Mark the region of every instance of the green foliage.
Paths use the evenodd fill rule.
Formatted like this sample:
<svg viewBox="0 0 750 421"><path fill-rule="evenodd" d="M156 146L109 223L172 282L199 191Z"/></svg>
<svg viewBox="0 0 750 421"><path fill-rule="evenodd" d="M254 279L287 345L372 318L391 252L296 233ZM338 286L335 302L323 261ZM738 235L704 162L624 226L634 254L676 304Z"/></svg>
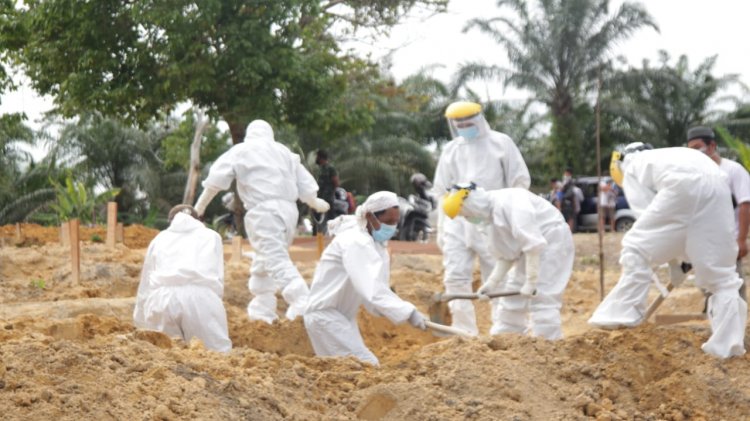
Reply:
<svg viewBox="0 0 750 421"><path fill-rule="evenodd" d="M613 14L609 14L609 0L542 0L532 2L521 0L501 0L497 3L500 9L508 9L513 15L484 19L472 19L463 30L477 29L489 36L505 49L510 63L509 70L476 63L463 65L456 79L462 81L478 78L487 80L503 79L506 84L530 91L532 96L549 108L552 121L550 157L548 163L555 173L560 173L565 166L571 165L576 173L580 171L580 154L583 150L582 122L576 120L576 110L588 101L587 95L596 84L599 74L608 66L613 46L643 27L657 28L651 17L641 5L625 2Z"/></svg>
<svg viewBox="0 0 750 421"><path fill-rule="evenodd" d="M118 188L110 189L95 196L82 182L74 181L70 176L65 179L64 185L54 180L49 180L55 190L56 202L50 206L57 213L58 217L61 221L77 218L83 223L96 223L96 211L98 206L109 201L118 195L120 191Z"/></svg>
<svg viewBox="0 0 750 421"><path fill-rule="evenodd" d="M91 242L96 243L103 243L104 241L100 235L96 234L92 234L91 239L90 237Z"/></svg>
<svg viewBox="0 0 750 421"><path fill-rule="evenodd" d="M718 115L711 110L720 102L735 102L737 98L719 95L726 87L743 88L736 75L714 76L712 72L716 62L716 56L707 58L691 71L686 55L680 56L674 64L670 64L670 57L666 51L660 51L658 64L654 65L645 59L641 68L632 68L626 71L614 73L605 86L606 96L603 101L603 112L609 114L611 134L623 143L646 139L656 147L677 146L685 145L687 129L692 125L712 120Z"/></svg>
<svg viewBox="0 0 750 421"><path fill-rule="evenodd" d="M42 290L46 288L46 282L43 278L39 278L33 280L29 282L29 287L33 289Z"/></svg>
<svg viewBox="0 0 750 421"><path fill-rule="evenodd" d="M335 31L342 30L349 34L363 27L384 30L418 6L435 11L444 11L448 0L367 0L363 1L317 0L262 0L250 2L239 0L213 0L158 2L143 0L124 2L106 0L91 2L72 0L30 0L14 8L7 6L13 15L14 27L0 38L5 41L14 60L21 64L38 92L54 96L58 112L68 117L92 111L145 125L155 116L187 100L228 122L235 143L241 141L247 123L257 117L276 123L292 123L302 130L303 136L339 135L338 131L355 131L368 122L367 103L346 94L351 74L367 74L358 70L366 63L340 51Z"/></svg>
<svg viewBox="0 0 750 421"><path fill-rule="evenodd" d="M195 132L195 117L192 109L183 114L185 118L179 122L177 128L167 133L161 141L161 148L164 159L164 169L168 171L179 169L185 171L189 170L190 160L190 148ZM200 157L202 163L214 161L222 153L228 149L231 142L229 135L220 131L215 124L211 124L203 134L203 139L200 151Z"/></svg>
<svg viewBox="0 0 750 421"><path fill-rule="evenodd" d="M750 170L750 145L739 139L733 136L723 127L717 127L716 130L717 137L725 142L729 148L733 150L737 154L739 161L746 169Z"/></svg>

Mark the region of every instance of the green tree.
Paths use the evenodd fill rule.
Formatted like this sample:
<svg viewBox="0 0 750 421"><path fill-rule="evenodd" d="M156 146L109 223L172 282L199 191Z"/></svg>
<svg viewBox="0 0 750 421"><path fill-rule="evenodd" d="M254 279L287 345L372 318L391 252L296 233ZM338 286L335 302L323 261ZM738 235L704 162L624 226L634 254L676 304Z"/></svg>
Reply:
<svg viewBox="0 0 750 421"><path fill-rule="evenodd" d="M393 24L414 7L423 6L439 11L445 8L448 0L261 0L250 2L239 0L178 0L162 2L105 0L90 2L71 0L26 0L24 5L5 5L6 14L12 15L13 27L2 36L3 42L30 78L36 91L54 96L57 111L68 117L94 110L103 114L142 124L180 102L189 101L228 123L235 144L242 140L247 123L252 119L261 118L277 123L290 123L304 130L305 136L340 136L369 123L367 102L343 101L350 74L365 73L366 63L341 51L334 35L339 27L348 34L360 28L376 28Z"/></svg>
<svg viewBox="0 0 750 421"><path fill-rule="evenodd" d="M641 5L625 2L610 16L609 0L541 0L533 2L536 7L530 7L530 2L523 0L498 0L498 9L509 10L513 17L503 16L485 19L472 19L464 28L464 32L475 28L488 35L505 48L510 64L510 70L478 63L469 63L461 68L458 80L503 78L506 84L530 91L532 96L549 107L551 119L550 152L548 163L557 174L566 166L571 165L575 171L580 171L581 156L585 154L582 123L576 118L576 111L581 104L588 101L587 96L596 84L598 76L607 65L614 46L643 27L658 29L652 18Z"/></svg>
<svg viewBox="0 0 750 421"><path fill-rule="evenodd" d="M716 56L705 59L694 70L690 69L688 58L684 54L678 58L674 65L670 64L670 55L665 51L660 51L658 63L654 67L648 60L644 60L642 67L616 73L608 80L604 89L607 93L603 102L603 112L609 115L609 135L618 139L620 143L646 140L658 147L683 145L686 141L686 132L691 125L717 120L720 115L717 108L718 104L736 102L737 98L723 94L727 87L743 88L736 74L717 77L712 74L716 61Z"/></svg>

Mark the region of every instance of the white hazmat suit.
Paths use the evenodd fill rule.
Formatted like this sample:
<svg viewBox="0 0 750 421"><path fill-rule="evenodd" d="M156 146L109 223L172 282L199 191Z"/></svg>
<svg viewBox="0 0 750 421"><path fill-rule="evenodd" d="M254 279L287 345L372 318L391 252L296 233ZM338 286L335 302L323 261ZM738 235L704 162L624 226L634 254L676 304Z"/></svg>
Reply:
<svg viewBox="0 0 750 421"><path fill-rule="evenodd" d="M623 238L620 260L622 274L617 284L595 311L588 322L595 326L609 328L642 324L647 305L647 295L652 279L652 268L671 261L685 260L691 262L695 271L696 286L713 293L708 302L708 315L713 335L701 346L705 352L723 358L744 354L744 334L748 307L738 294L741 281L735 270L737 247L733 234L734 222L730 193L723 175L717 165L701 152L686 148L666 148L626 154L621 164L624 192L631 207L639 216L632 228Z"/></svg>
<svg viewBox="0 0 750 421"><path fill-rule="evenodd" d="M510 188L487 192L478 187L465 199L461 214L470 219L476 218L490 225L485 228L489 237L489 249L497 263L486 284L478 291L484 294L499 290L508 291L523 291L525 295L535 290L536 294L532 296L526 295L499 298L497 307L493 313L493 326L490 334L511 333L531 334L553 340L562 338L560 313L563 293L572 272L575 250L570 229L559 210L548 201L524 189ZM512 266L516 273L503 284L504 275ZM530 285L525 292L524 287L528 281Z"/></svg>
<svg viewBox="0 0 750 421"><path fill-rule="evenodd" d="M210 168L208 176L203 182L204 191L194 207L201 216L210 201L219 191L229 189L232 181L236 179L238 194L246 209L244 224L250 242L255 252L251 267L249 289L254 296L247 308L250 319L271 323L278 318L276 312L276 291L281 288L283 297L289 305L286 315L288 319L293 319L304 311L309 293L308 286L289 257L288 248L293 240L299 215L296 203L298 199L320 212L327 212L329 205L317 197L318 186L312 175L302 166L299 156L293 153L285 146L275 141L271 126L266 121L256 120L248 125L244 142L236 145L219 157Z"/></svg>
<svg viewBox="0 0 750 421"><path fill-rule="evenodd" d="M168 229L158 234L150 244L144 262L134 312L134 324L140 328L160 331L170 336L180 337L187 342L193 337L200 339L207 349L229 353L232 345L228 335L226 312L222 302L223 290L223 246L220 236L189 215L178 212L172 221Z"/></svg>
<svg viewBox="0 0 750 421"><path fill-rule="evenodd" d="M389 287L390 259L385 244L375 241L366 229L364 213L380 211L398 205L397 196L391 192L386 201L378 192L374 194L358 208L356 216L341 216L328 223L329 233L335 236L323 253L314 274L308 308L304 316L304 323L315 352L317 356L353 356L362 361L377 365L379 360L364 344L357 323L357 314L361 305L372 314L386 317L394 323L401 323L419 315L414 305L399 298Z"/></svg>
<svg viewBox="0 0 750 421"><path fill-rule="evenodd" d="M504 134L491 130L483 116L479 114L474 118L479 129L476 137L469 139L458 137L447 143L442 152L436 170L433 186L433 191L436 197L442 197L454 184L469 181L487 190L495 190L510 187L528 188L530 184L529 172L519 150L511 138ZM451 294L472 292L472 276L475 257L479 257L483 283L493 268L495 260L489 251L487 237L480 226L472 224L461 217L451 219L443 217L443 213L439 211L438 226L438 243L443 253L444 278L445 292ZM478 334L474 305L470 300L453 300L448 303L452 318L452 326L474 334ZM493 310L498 304L493 299Z"/></svg>

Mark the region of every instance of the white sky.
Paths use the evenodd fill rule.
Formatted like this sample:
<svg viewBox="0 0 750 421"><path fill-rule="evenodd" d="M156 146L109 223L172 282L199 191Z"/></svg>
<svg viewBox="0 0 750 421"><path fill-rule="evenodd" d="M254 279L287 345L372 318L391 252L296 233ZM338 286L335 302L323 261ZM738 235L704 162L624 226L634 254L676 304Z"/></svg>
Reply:
<svg viewBox="0 0 750 421"><path fill-rule="evenodd" d="M750 2L742 0L652 0L644 3L660 28L660 34L648 28L642 30L619 46L613 54L626 56L630 65L639 66L643 58L656 60L658 49L666 49L675 60L681 53L688 56L691 70L710 55L718 54L718 60L713 72L716 76L737 72L744 83L750 84ZM392 72L398 81L426 66L438 63L446 67L434 72L435 76L447 82L459 63L471 61L483 61L488 64L506 65L505 51L486 36L473 29L469 34L461 32L465 22L474 17L493 17L499 15L495 0L451 0L448 13L431 17L426 20L415 18L393 29L390 37L373 45L354 45L360 51L370 51L375 59L398 47L392 55ZM34 126L43 112L51 108L51 101L37 96L30 88L23 86L20 90L2 95L0 113L21 111L26 113ZM491 92L494 100L498 96L511 100L520 98L523 94L518 92L500 92L495 86L487 86L486 91ZM611 0L612 11L621 4L623 0ZM484 93L486 87L474 87Z"/></svg>

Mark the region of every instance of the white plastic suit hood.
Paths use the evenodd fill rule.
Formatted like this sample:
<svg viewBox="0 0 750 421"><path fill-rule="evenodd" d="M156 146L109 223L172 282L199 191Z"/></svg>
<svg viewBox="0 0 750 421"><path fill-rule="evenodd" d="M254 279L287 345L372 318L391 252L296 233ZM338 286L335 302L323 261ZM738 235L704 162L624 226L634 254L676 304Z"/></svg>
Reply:
<svg viewBox="0 0 750 421"><path fill-rule="evenodd" d="M254 120L247 126L246 131L244 142L251 140L267 140L274 141L274 135L273 130L270 124L263 120Z"/></svg>

